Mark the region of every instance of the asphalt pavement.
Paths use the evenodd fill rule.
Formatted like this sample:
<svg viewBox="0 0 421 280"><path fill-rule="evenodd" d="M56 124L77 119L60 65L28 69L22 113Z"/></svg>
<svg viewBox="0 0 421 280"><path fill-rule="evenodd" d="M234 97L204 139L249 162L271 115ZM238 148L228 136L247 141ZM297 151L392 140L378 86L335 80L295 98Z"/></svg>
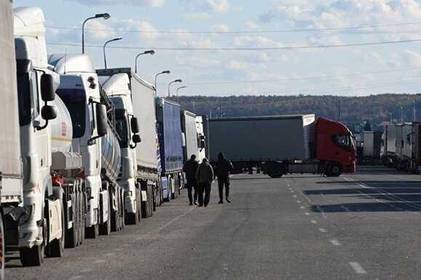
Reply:
<svg viewBox="0 0 421 280"><path fill-rule="evenodd" d="M22 268L15 254L7 262L6 279L164 279L421 279L421 175L402 174L390 169L372 168L363 168L356 174L330 178L314 175L291 175L278 179L271 179L264 175L234 175L232 179L231 204L218 205L217 186L213 183L211 203L206 209L188 205L185 191L176 199L159 207L152 218L142 220L141 224L127 227L121 232L86 241L82 246L75 249L66 249L64 258L47 258L42 267Z"/></svg>

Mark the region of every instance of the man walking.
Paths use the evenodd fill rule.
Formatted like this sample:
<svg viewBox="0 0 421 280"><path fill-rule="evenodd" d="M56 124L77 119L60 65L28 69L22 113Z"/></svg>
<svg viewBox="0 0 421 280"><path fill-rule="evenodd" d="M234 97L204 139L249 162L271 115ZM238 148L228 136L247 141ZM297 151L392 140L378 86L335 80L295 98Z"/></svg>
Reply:
<svg viewBox="0 0 421 280"><path fill-rule="evenodd" d="M218 178L219 199L219 204L223 204L223 190L225 185L225 197L227 202L230 203L232 202L229 199L229 192L230 180L229 176L231 171L233 170L233 166L231 162L229 160L225 159L223 153L219 153L218 156L218 160L216 166L216 175Z"/></svg>
<svg viewBox="0 0 421 280"><path fill-rule="evenodd" d="M197 161L196 160L196 155L193 154L188 161L186 161L183 167L183 171L185 172L186 176L187 184L186 184L188 192L189 205L193 205L193 200L196 205L197 197L197 189L196 172L199 165ZM192 191L194 191L194 195L192 195ZM194 196L194 201L193 199Z"/></svg>
<svg viewBox="0 0 421 280"><path fill-rule="evenodd" d="M209 163L207 159L208 158L204 158L198 168L196 172L196 178L198 185L198 201L199 205L197 206L202 207L202 206L206 207L209 203L211 190L211 186L214 176L214 172L212 167ZM205 197L203 199L203 193L205 193Z"/></svg>

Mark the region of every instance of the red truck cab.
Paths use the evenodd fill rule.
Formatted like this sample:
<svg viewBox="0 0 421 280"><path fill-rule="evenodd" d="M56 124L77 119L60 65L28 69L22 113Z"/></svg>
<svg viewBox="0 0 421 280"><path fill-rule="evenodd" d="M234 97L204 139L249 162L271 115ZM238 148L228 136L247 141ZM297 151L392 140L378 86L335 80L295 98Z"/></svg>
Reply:
<svg viewBox="0 0 421 280"><path fill-rule="evenodd" d="M326 174L339 172L340 173L354 173L356 170L356 149L352 133L344 124L323 118L318 118L315 125L315 131L316 157L319 161L324 162L327 170Z"/></svg>

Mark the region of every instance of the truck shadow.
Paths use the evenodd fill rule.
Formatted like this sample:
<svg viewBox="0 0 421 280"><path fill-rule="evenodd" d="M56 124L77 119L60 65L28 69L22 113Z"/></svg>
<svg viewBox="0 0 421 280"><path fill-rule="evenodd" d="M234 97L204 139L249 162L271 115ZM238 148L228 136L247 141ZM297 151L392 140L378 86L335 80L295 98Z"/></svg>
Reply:
<svg viewBox="0 0 421 280"><path fill-rule="evenodd" d="M310 206L313 212L405 212L421 212L421 182L413 181L360 181L369 187L364 188L358 187L330 189L303 190L303 194L307 196L324 195L336 195L352 199L364 199L367 201L357 202L350 202L333 204L315 205ZM351 184L355 186L355 183L346 181L338 183ZM330 182L322 182L325 184ZM366 200L373 200L372 202Z"/></svg>

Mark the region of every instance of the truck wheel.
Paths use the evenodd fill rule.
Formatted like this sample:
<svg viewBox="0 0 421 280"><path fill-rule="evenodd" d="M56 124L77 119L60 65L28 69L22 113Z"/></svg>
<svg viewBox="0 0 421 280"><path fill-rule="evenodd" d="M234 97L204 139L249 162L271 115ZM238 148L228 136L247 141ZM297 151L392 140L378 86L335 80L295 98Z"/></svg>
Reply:
<svg viewBox="0 0 421 280"><path fill-rule="evenodd" d="M43 245L39 245L37 246L33 246L32 248L24 247L26 248L21 248L19 249L20 253L20 258L22 265L26 267L29 266L39 266L43 263L44 257L44 247Z"/></svg>
<svg viewBox="0 0 421 280"><path fill-rule="evenodd" d="M78 239L78 219L77 215L78 213L77 200L77 196L75 193L72 199L72 211L73 223L71 228L69 229L65 229L66 234L66 238L65 247L68 248L74 248L76 247L78 243L77 239ZM67 207L67 201L63 201L63 207ZM69 217L66 218L69 219Z"/></svg>
<svg viewBox="0 0 421 280"><path fill-rule="evenodd" d="M325 174L328 177L338 177L342 173L342 169L340 165L336 164L333 164L328 166L326 171Z"/></svg>
<svg viewBox="0 0 421 280"><path fill-rule="evenodd" d="M63 256L64 254L65 234L65 232L64 209L62 208L61 214L62 226L62 234L61 238L53 240L53 241L48 244L46 252L48 257L54 257L59 258Z"/></svg>
<svg viewBox="0 0 421 280"><path fill-rule="evenodd" d="M4 231L3 218L3 214L1 210L0 212L0 280L3 280L4 278L5 260L5 247L6 243L5 242Z"/></svg>
<svg viewBox="0 0 421 280"><path fill-rule="evenodd" d="M112 212L111 205L111 201L112 197L111 195L111 191L109 191L109 198L107 204L108 202L108 217L107 221L99 225L99 234L102 235L109 235L111 231L111 217L113 210Z"/></svg>
<svg viewBox="0 0 421 280"><path fill-rule="evenodd" d="M85 234L86 238L96 239L98 237L99 233L99 231L98 224L94 225L85 229Z"/></svg>

